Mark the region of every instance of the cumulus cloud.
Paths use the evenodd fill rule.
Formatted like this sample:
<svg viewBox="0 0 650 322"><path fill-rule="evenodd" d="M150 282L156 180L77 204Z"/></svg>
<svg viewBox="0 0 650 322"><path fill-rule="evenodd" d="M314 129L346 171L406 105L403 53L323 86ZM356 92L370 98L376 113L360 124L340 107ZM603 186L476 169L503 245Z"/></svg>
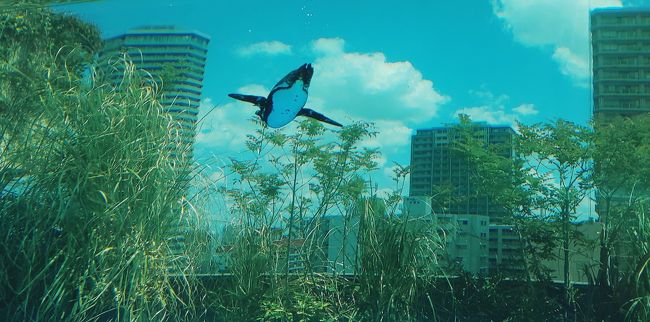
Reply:
<svg viewBox="0 0 650 322"><path fill-rule="evenodd" d="M243 102L233 100L224 104L214 105L212 98L206 98L201 103L199 110L200 112L198 118L202 121L197 125L196 142L195 148L200 155L204 151L209 151L213 155L238 153L244 150L247 135L254 133L257 128L256 124L250 120L257 108L250 104ZM265 96L268 90L261 85L248 85L239 89L238 92L254 95L260 95Z"/></svg>
<svg viewBox="0 0 650 322"><path fill-rule="evenodd" d="M379 52L371 53L347 52L344 47L345 41L339 38L322 38L313 42L311 48L316 57L314 62L315 72L310 94L321 98L323 103L331 108L344 110L348 115L365 119L381 119L385 120L398 119L416 123L425 122L436 116L440 106L449 101L449 97L442 94L435 89L432 81L427 79L409 61L395 62L388 61L384 54Z"/></svg>
<svg viewBox="0 0 650 322"><path fill-rule="evenodd" d="M539 113L539 112L535 107L533 104L522 104L512 109L515 113L522 115L535 115Z"/></svg>
<svg viewBox="0 0 650 322"><path fill-rule="evenodd" d="M290 55L292 52L292 47L279 41L266 41L262 42L254 43L245 47L240 48L238 51L239 55L243 56L264 55L276 56L277 55Z"/></svg>
<svg viewBox="0 0 650 322"><path fill-rule="evenodd" d="M377 136L365 139L359 146L373 148L378 148L383 152L399 152L400 148L410 145L410 137L413 130L400 121L390 120L376 120L374 124L378 134Z"/></svg>
<svg viewBox="0 0 650 322"><path fill-rule="evenodd" d="M577 55L568 48L564 47L559 47L555 49L552 57L558 64L560 68L561 73L572 78L577 81L583 80L589 76L589 66L587 60L583 57ZM586 82L579 82L579 84L583 84Z"/></svg>
<svg viewBox="0 0 650 322"><path fill-rule="evenodd" d="M473 121L486 122L492 125L509 125L515 127L517 119L515 115L508 113L502 108L493 109L493 106L487 106L483 106L471 107L462 108L456 111L454 115L464 114L469 116Z"/></svg>
<svg viewBox="0 0 650 322"><path fill-rule="evenodd" d="M492 0L494 14L504 22L505 28L511 32L515 40L527 46L542 47L550 47L553 53L551 58L556 61L562 73L568 76L579 86L587 86L590 73L588 66L589 48L589 10L602 7L618 7L622 6L621 0L530 0L526 1L514 0Z"/></svg>
<svg viewBox="0 0 650 322"><path fill-rule="evenodd" d="M474 121L486 122L493 125L507 125L511 126L515 129L520 118L538 114L537 108L532 103L523 103L511 108L506 107L510 104L510 97L506 95L496 95L484 88L478 91L469 91L480 100L481 104L477 106L464 107L457 110L453 113L456 118L460 114L468 115Z"/></svg>

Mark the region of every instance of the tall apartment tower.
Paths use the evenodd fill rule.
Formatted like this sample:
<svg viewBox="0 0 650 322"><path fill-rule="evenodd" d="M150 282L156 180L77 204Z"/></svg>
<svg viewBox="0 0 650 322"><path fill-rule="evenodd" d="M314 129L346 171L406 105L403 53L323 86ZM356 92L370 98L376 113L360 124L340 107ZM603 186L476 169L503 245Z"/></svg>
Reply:
<svg viewBox="0 0 650 322"><path fill-rule="evenodd" d="M597 9L591 12L591 36L593 72L594 116L597 132L600 126L609 124L612 117L620 116L629 117L650 113L650 9L628 8L610 8L608 9ZM606 202L598 190L597 196L596 211L603 222L607 216L626 208L632 195L650 196L650 187L636 185L620 187L611 197L610 203ZM620 271L632 271L636 264L630 256L633 248L633 241L626 237L618 239L614 247L614 255ZM630 222L625 224L633 224L633 217L625 216Z"/></svg>
<svg viewBox="0 0 650 322"><path fill-rule="evenodd" d="M445 213L452 214L475 215L484 215L493 218L502 216L502 210L485 195L480 195L470 181L471 168L464 158L456 154L452 149L452 144L458 137L453 126L417 130L411 139L411 167L410 196L433 196L432 206L434 213L439 214ZM491 126L484 123L474 123L475 138L481 139L486 147L493 145L499 145L507 148L501 150L504 156L512 158L514 151L512 147L513 138L515 134L512 128L508 126ZM449 199L448 202L439 202L438 192L449 188L453 189L453 193L447 195Z"/></svg>
<svg viewBox="0 0 650 322"><path fill-rule="evenodd" d="M628 116L650 111L650 10L612 8L608 9L597 9L591 12L591 37L592 47L594 115L597 119L604 117L620 115Z"/></svg>
<svg viewBox="0 0 650 322"><path fill-rule="evenodd" d="M105 40L104 50L100 54L100 62L109 64L120 61L126 54L138 70L144 70L158 85L161 90L160 101L166 112L171 114L176 123L182 142L180 151L169 151L188 166L193 157L193 146L199 106L201 98L209 37L196 31L185 30L174 26L146 26L130 30L124 34ZM121 80L123 70L115 68L110 71L109 77L116 81Z"/></svg>

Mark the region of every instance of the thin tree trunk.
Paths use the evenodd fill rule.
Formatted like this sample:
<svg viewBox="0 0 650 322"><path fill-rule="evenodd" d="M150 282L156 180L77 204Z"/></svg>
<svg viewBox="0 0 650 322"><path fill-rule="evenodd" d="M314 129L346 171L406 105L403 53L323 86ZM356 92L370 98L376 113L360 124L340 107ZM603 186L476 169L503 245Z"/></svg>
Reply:
<svg viewBox="0 0 650 322"><path fill-rule="evenodd" d="M570 288L570 273L569 250L569 208L568 191L562 211L563 229L563 239L564 273L564 302L565 310L564 315L565 321L568 321L569 316L571 307Z"/></svg>
<svg viewBox="0 0 650 322"><path fill-rule="evenodd" d="M289 293L289 273L290 253L292 237L292 229L294 224L295 204L297 187L297 183L298 163L296 152L297 152L297 143L295 143L294 149L294 153L293 153L296 158L294 162L292 190L292 199L290 209L289 223L287 240L286 253L286 258L285 281L285 297L288 301Z"/></svg>

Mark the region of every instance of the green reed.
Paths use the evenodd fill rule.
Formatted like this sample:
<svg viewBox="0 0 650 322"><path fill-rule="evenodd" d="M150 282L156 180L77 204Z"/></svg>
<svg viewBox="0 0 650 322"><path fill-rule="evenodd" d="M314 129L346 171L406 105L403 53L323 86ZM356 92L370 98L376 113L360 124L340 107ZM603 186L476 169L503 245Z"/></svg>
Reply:
<svg viewBox="0 0 650 322"><path fill-rule="evenodd" d="M158 102L156 82L143 76L127 61L122 62L125 71L121 82L116 87L97 78L93 87L84 86L71 67L45 55L38 60L42 72L24 76L32 91L19 94L30 95L28 100L14 92L20 87L4 87L2 94L2 114L8 116L1 121L0 171L2 175L0 205L0 299L0 320L122 321L177 320L192 317L191 297L195 284L188 276L194 270L193 239L187 233L197 222L197 214L187 198L191 178L187 166L188 162L177 157L183 149L175 123ZM22 67L3 62L2 71L15 74Z"/></svg>

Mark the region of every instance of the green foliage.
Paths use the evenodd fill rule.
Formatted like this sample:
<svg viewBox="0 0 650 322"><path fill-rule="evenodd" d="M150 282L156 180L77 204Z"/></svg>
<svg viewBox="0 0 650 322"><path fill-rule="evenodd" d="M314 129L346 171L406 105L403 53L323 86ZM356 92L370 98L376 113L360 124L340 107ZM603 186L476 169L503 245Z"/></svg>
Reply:
<svg viewBox="0 0 650 322"><path fill-rule="evenodd" d="M9 11L16 10L17 7L24 8L28 8L32 9L35 8L52 6L78 3L98 1L96 0L4 0L0 5L0 11L6 10Z"/></svg>
<svg viewBox="0 0 650 322"><path fill-rule="evenodd" d="M645 202L648 190L648 131L648 116L641 115L633 118L613 118L596 121L596 130L559 120L551 124L520 125L515 150L518 154L513 159L500 156L499 151L485 147L483 143L473 137L471 120L463 118L458 129L461 139L456 147L457 152L465 155L476 171L471 175L472 182L504 206L510 215L506 220L514 225L524 243L524 263L527 275L542 281L548 279L548 271L543 265L542 259L552 259L552 251L557 248L564 249L565 272L568 267L568 245L581 243L581 237L571 229L570 222L576 218L578 206L594 188L598 188L597 211L603 226L600 236L600 262L598 275L593 279L597 286L587 296L593 301L583 306L585 316L590 316L589 310L593 310L593 318L598 320L619 318L618 312L626 301L630 299L625 306L631 319L647 319L647 274L645 268L648 236L644 227ZM575 290L570 289L569 276L565 273L564 307L569 308L577 299ZM626 258L631 258L638 263L634 275ZM527 296L539 296L533 288L525 289ZM546 210L541 215L539 209Z"/></svg>
<svg viewBox="0 0 650 322"><path fill-rule="evenodd" d="M650 166L647 156L650 151L650 128L648 124L650 116L641 114L633 117L615 117L595 120L594 144L593 155L594 160L593 185L598 188L597 210L603 224L600 241L600 266L593 282L598 286L597 300L607 305L597 305L595 310L597 319L608 318L613 308L617 309L625 303L630 320L647 320L649 316L647 310L649 292L647 284L650 279L643 269L648 250L649 235L646 216L648 195L650 188Z"/></svg>
<svg viewBox="0 0 650 322"><path fill-rule="evenodd" d="M650 319L650 219L646 211L649 202L645 201L640 203L634 225L630 228L630 244L633 245L633 256L636 260L636 264L632 273L629 277L629 283L632 289L630 299L625 306L627 307L626 318L631 321L644 321Z"/></svg>
<svg viewBox="0 0 650 322"><path fill-rule="evenodd" d="M256 320L263 321L327 321L354 320L356 316L356 309L352 307L350 303L342 303L337 301L337 297L335 281L332 277L316 275L312 277L299 277L291 281L287 291L290 297L277 297L267 296L261 303L262 310L260 315ZM282 289L281 294L286 293Z"/></svg>
<svg viewBox="0 0 650 322"><path fill-rule="evenodd" d="M197 217L186 197L190 179L171 152L180 149L173 122L158 102L157 93L133 73L134 67L125 62L127 77L134 77L119 88L99 84L93 88L81 89L78 71L99 43L97 29L74 18L51 13L44 8L11 11L0 18L3 28L0 67L0 79L12 81L3 82L0 93L0 133L2 140L0 147L0 239L0 320L67 321L124 320L176 320L192 317L194 282L186 277L193 269L193 236L184 232L197 224Z"/></svg>
<svg viewBox="0 0 650 322"><path fill-rule="evenodd" d="M314 275L331 265L324 261L320 228L321 219L326 215L341 214L350 222L355 203L366 190L367 184L362 176L376 167L374 160L377 156L377 151L359 147L362 140L375 135L370 124L355 123L333 133L316 121L304 121L299 124L295 134L261 127L255 135L249 135L246 145L252 160L231 160L232 184L222 190L230 202L230 211L239 223L231 226L237 233L235 240L227 242L233 246L229 262L230 270L236 282L228 296L220 301L220 305L229 317L241 320L260 316L264 319L319 319L332 313L324 313L342 307L322 298L314 298L311 287L293 289L297 285L306 285L306 279L298 284L294 281L297 276L290 268L290 253L299 254L298 260L305 266L299 273L314 279Z"/></svg>
<svg viewBox="0 0 650 322"><path fill-rule="evenodd" d="M587 195L590 186L589 179L592 164L591 160L591 129L565 121L559 120L553 124L544 124L529 126L520 125L520 134L516 150L523 158L527 158L527 170L532 171L539 180L538 192L544 197L540 208L551 211L563 220L569 220L574 216L577 208L580 203Z"/></svg>
<svg viewBox="0 0 650 322"><path fill-rule="evenodd" d="M524 246L521 253L526 280L531 281L531 275L540 280L548 280L548 271L543 265L543 259L552 259L553 250L557 245L555 240L560 240L564 255L565 309L570 306L569 255L569 244L576 241L571 235L570 222L575 219L578 206L588 196L591 186L592 160L592 131L588 128L560 120L552 124L520 125L514 143L505 146L487 147L474 137L471 120L464 116L458 129L460 139L456 149L469 160L475 171L471 176L472 182L504 208L507 215L504 221L513 224ZM528 296L533 296L531 288Z"/></svg>
<svg viewBox="0 0 650 322"><path fill-rule="evenodd" d="M380 201L371 199L363 203L363 213L359 241L360 265L358 273L359 288L355 295L361 315L370 320L416 320L420 313L415 306L418 285L425 284L432 278L440 273L437 255L442 247L441 241L434 232L434 227L429 223L417 220L411 221L407 218L401 218L381 210Z"/></svg>

